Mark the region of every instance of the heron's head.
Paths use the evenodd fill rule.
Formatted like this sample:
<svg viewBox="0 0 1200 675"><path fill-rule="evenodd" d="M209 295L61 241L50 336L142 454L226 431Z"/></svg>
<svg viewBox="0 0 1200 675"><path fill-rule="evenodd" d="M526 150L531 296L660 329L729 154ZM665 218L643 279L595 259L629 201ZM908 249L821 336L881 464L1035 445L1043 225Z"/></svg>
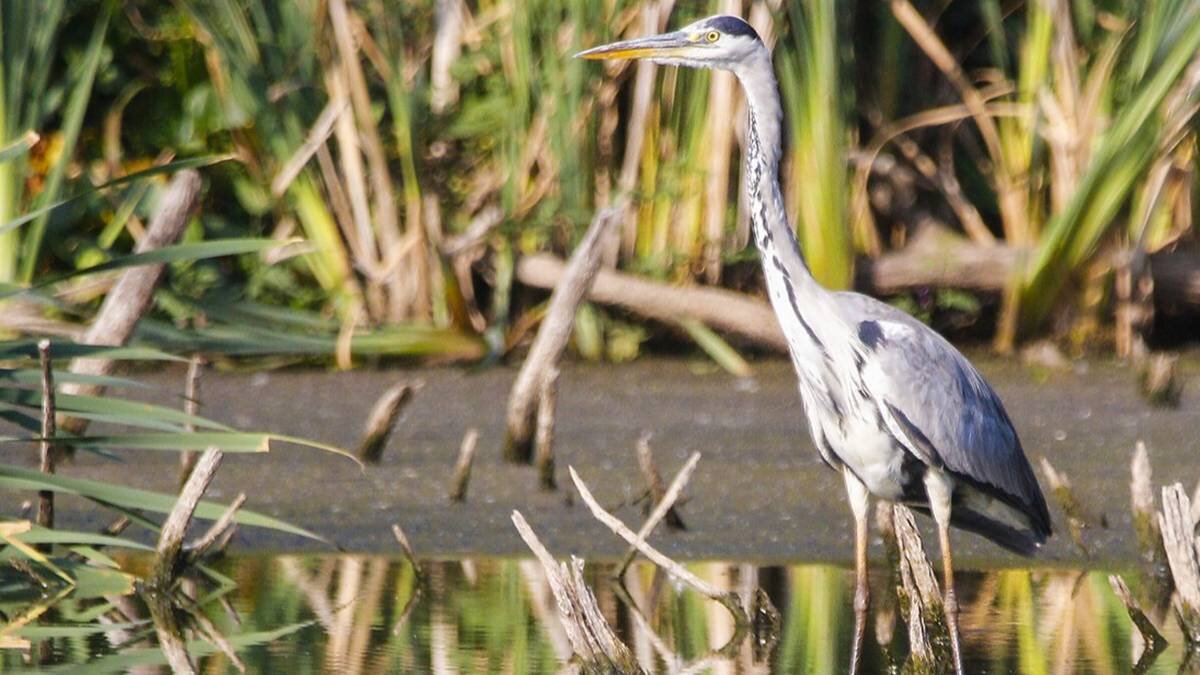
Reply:
<svg viewBox="0 0 1200 675"><path fill-rule="evenodd" d="M755 30L741 18L721 15L702 19L677 31L599 46L579 53L577 57L588 59L647 59L659 64L691 67L736 70L739 65L766 51Z"/></svg>

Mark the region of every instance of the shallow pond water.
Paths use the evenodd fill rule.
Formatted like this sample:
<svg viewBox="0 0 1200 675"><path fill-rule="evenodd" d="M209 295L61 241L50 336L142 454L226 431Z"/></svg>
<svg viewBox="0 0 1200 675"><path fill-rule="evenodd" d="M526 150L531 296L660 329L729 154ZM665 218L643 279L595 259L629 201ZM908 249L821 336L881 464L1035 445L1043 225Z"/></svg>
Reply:
<svg viewBox="0 0 1200 675"><path fill-rule="evenodd" d="M226 639L250 672L323 673L552 673L560 671L571 651L541 566L529 559L471 558L422 562L424 581L418 584L411 565L402 560L365 556L251 556L228 558L214 567L237 585L213 594L203 584L194 588L202 616ZM734 628L726 609L677 586L646 563L633 566L622 591L609 580L613 563L588 564L585 574L608 620L648 672L749 673L837 673L846 671L852 627L852 575L844 568L825 565L758 566L743 563L707 562L688 565L695 574L719 587L748 594L762 587L782 616L779 632L728 644ZM1110 590L1107 572L1069 569L960 571L961 618L968 673L1129 673L1141 650L1123 607ZM166 672L166 659L154 644L155 632L142 601L135 595L60 600L34 621L4 637L31 642L27 647L11 643L1 652L4 672L37 666L71 672ZM908 631L900 617L886 568L875 568L864 673L886 672L903 664ZM1171 619L1158 613L1159 622L1172 645L1144 672L1178 672L1181 639ZM231 659L200 640L191 647L201 673L236 672ZM71 619L102 615L109 629L65 630ZM1125 575L1137 594L1143 585L1136 572ZM67 635L47 639L56 630Z"/></svg>

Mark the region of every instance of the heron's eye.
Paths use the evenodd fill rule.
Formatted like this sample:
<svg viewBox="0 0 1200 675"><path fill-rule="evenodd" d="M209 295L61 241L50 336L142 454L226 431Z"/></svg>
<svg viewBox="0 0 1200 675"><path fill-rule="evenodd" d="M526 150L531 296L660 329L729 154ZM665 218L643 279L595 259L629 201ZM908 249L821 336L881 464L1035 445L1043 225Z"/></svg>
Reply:
<svg viewBox="0 0 1200 675"><path fill-rule="evenodd" d="M714 43L718 41L720 37L720 33L716 31L711 31L707 33L706 38L707 42Z"/></svg>

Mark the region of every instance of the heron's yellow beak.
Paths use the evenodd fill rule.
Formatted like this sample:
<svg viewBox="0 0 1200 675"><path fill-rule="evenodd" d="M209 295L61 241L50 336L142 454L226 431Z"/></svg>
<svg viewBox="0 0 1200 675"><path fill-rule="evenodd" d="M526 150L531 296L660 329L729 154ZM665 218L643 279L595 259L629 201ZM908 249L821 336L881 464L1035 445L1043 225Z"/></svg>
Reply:
<svg viewBox="0 0 1200 675"><path fill-rule="evenodd" d="M578 58L594 60L615 59L638 59L660 57L682 56L684 51L696 46L695 40L690 36L682 32L675 32L613 43L589 49L574 55Z"/></svg>

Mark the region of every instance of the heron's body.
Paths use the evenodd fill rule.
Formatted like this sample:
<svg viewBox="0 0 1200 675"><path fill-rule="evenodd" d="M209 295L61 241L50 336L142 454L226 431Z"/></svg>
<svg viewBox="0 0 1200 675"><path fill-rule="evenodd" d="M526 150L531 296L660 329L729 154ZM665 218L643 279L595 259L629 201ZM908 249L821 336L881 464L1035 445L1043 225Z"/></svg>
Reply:
<svg viewBox="0 0 1200 675"><path fill-rule="evenodd" d="M779 180L782 108L769 52L749 25L735 17L718 16L699 21L677 32L599 47L583 53L587 58L649 58L661 64L730 70L739 78L750 108L745 151L750 216L771 303L787 340L813 442L826 463L843 474L856 524L856 636L851 668L858 666L867 608L867 509L869 495L911 505L930 513L937 523L943 552L947 618L953 634L957 636L957 604L954 593L948 528L951 524L982 535L1007 548L1029 555L1051 534L1047 508L1014 429L997 395L967 360L934 331L900 310L857 293L831 292L820 285L810 273L785 212ZM953 643L956 668L962 669L957 637Z"/></svg>

